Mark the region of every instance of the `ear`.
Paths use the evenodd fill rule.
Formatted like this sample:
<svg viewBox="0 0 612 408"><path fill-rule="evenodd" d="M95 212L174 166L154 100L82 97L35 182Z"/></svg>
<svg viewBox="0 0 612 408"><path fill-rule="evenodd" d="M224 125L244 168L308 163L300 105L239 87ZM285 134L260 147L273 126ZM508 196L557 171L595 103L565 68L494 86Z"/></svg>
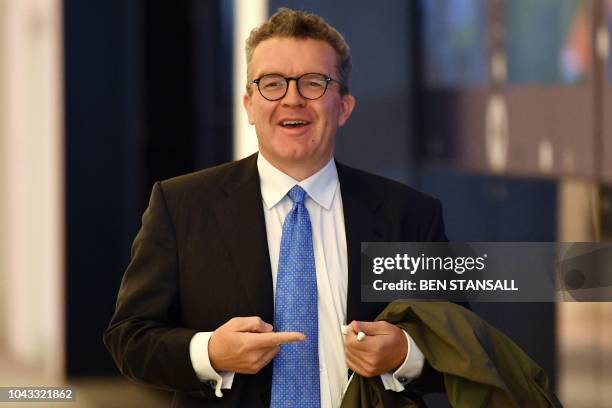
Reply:
<svg viewBox="0 0 612 408"><path fill-rule="evenodd" d="M255 123L252 101L251 97L247 94L245 93L243 97L243 105L247 114L249 123L250 125L254 125Z"/></svg>
<svg viewBox="0 0 612 408"><path fill-rule="evenodd" d="M356 99L350 94L346 94L341 97L340 112L338 119L338 126L340 127L344 125L350 116L354 108L356 103Z"/></svg>

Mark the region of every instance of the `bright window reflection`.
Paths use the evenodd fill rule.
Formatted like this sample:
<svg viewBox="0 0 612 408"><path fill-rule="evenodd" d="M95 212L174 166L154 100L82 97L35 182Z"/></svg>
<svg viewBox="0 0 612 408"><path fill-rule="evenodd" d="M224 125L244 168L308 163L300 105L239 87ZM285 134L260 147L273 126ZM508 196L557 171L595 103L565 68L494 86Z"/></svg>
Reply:
<svg viewBox="0 0 612 408"><path fill-rule="evenodd" d="M608 38L612 39L612 0L609 0L605 3L608 5L606 14L608 22ZM608 82L612 83L612 50L609 49L611 48L608 44Z"/></svg>
<svg viewBox="0 0 612 408"><path fill-rule="evenodd" d="M504 13L506 32L506 46L508 65L508 80L515 83L572 84L580 83L587 75L591 65L590 36L591 30L590 1L576 0L509 0L504 3Z"/></svg>

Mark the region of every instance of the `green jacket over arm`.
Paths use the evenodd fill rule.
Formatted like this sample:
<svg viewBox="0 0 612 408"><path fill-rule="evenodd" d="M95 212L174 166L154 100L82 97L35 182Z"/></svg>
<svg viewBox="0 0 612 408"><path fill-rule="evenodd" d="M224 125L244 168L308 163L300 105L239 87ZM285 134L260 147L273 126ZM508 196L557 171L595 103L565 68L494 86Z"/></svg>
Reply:
<svg viewBox="0 0 612 408"><path fill-rule="evenodd" d="M426 358L426 367L442 374L445 388L450 405L455 408L474 407L561 407L561 404L551 389L546 373L510 339L470 311L453 303L405 301L391 303L377 318L395 324L409 333ZM341 407L415 407L422 406L419 399L410 397L411 388L422 388L428 380L419 378L408 384L406 393L386 392L379 378L366 378L356 375L349 384Z"/></svg>

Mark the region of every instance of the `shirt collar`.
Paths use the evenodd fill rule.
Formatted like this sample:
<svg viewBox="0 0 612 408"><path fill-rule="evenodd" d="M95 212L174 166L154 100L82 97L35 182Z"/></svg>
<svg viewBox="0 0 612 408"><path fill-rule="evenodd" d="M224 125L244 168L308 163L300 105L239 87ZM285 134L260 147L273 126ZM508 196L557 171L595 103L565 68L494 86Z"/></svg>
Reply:
<svg viewBox="0 0 612 408"><path fill-rule="evenodd" d="M267 208L270 209L280 202L296 184L302 187L307 193L309 197L326 210L330 210L338 182L338 176L335 162L333 158L321 169L311 176L299 182L275 167L259 152L257 160L257 164L260 180L262 197Z"/></svg>

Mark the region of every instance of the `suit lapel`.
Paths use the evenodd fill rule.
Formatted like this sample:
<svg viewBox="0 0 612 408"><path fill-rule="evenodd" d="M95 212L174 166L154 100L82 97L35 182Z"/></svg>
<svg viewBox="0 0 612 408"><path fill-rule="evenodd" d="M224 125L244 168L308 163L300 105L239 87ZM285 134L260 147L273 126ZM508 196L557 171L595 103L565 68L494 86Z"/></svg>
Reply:
<svg viewBox="0 0 612 408"><path fill-rule="evenodd" d="M376 241L384 240L376 214L381 202L366 193L372 193L360 184L355 171L341 164L336 162L341 191L344 216L347 245L348 271L347 324L354 320L373 320L381 304L361 302L361 242Z"/></svg>
<svg viewBox="0 0 612 408"><path fill-rule="evenodd" d="M245 159L238 165L236 170L221 187L226 196L226 200L221 200L216 209L216 217L220 226L221 235L229 251L231 261L237 272L240 284L243 288L254 315L259 315L264 321L272 323L273 319L273 291L265 222L263 211L259 177L256 164L256 154Z"/></svg>

